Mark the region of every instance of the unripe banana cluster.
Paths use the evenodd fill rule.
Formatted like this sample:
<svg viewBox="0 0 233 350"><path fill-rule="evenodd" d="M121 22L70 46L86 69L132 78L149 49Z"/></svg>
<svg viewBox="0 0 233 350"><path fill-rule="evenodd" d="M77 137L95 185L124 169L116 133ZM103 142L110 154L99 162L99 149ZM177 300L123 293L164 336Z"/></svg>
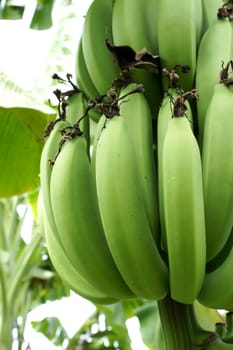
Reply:
<svg viewBox="0 0 233 350"><path fill-rule="evenodd" d="M86 15L76 59L76 72L77 86L71 83L72 89L66 93L55 93L59 99L58 117L45 132L48 136L42 153L40 173L41 181L41 199L39 203L41 223L52 262L60 275L76 292L88 299L98 303L113 303L119 300L134 298L161 300L169 293L174 300L188 305L197 300L208 307L233 310L233 85L233 1L211 0L93 0Z"/></svg>

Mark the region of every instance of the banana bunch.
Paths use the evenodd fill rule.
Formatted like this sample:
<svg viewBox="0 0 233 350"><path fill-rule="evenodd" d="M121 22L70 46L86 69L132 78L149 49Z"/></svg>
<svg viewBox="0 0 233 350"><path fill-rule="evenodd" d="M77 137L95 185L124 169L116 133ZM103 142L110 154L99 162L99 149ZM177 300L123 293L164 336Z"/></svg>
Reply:
<svg viewBox="0 0 233 350"><path fill-rule="evenodd" d="M52 262L60 275L78 293L93 301L97 300L102 303L109 303L124 298L135 296L124 281L111 256L105 237L99 210L94 179L92 173L89 154L87 145L88 141L79 127L75 128L69 120L73 115L68 113L68 119L64 121L58 119L45 145L41 159L41 168L40 172L42 197L42 218L45 237ZM77 117L82 117L84 112L81 93L79 92L75 101ZM65 142L67 137L70 142Z"/></svg>
<svg viewBox="0 0 233 350"><path fill-rule="evenodd" d="M77 48L75 72L76 84L67 93L59 93L58 116L47 129L47 139L42 153L40 170L41 186L41 199L38 207L41 225L50 256L55 268L67 284L79 294L95 302L110 303L129 298L141 298L161 300L168 294L178 303L191 304L196 300L208 307L225 309L233 311L233 284L232 277L233 255L233 18L233 0L177 0L148 0L146 4L141 0L94 0L87 11L81 36Z"/></svg>

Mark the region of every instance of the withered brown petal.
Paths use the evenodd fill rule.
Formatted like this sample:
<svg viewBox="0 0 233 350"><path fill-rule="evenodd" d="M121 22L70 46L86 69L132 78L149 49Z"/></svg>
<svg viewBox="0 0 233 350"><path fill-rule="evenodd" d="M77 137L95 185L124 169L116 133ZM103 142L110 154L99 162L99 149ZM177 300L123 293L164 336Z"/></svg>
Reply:
<svg viewBox="0 0 233 350"><path fill-rule="evenodd" d="M160 66L160 56L155 56L149 53L146 48L142 48L141 50L137 52L128 45L122 45L120 46L112 45L108 39L106 39L106 44L108 48L113 55L116 63L119 67L120 71L124 71L132 69L133 67L138 68L145 69L153 73L158 73Z"/></svg>
<svg viewBox="0 0 233 350"><path fill-rule="evenodd" d="M129 69L133 64L134 66L136 53L130 46L125 45L119 46L112 45L108 39L105 40L107 41L105 41L108 48L113 55L116 63L117 63L121 71L122 70Z"/></svg>

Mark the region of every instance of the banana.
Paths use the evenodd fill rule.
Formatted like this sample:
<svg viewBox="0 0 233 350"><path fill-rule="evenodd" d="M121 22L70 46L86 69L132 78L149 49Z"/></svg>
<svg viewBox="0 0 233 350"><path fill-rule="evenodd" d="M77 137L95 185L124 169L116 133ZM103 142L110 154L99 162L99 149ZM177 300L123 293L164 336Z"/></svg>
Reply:
<svg viewBox="0 0 233 350"><path fill-rule="evenodd" d="M140 0L116 0L113 7L112 26L113 40L116 45L128 45L132 47L135 51L139 51L145 48L153 54L157 54L157 42L155 32L156 34L156 17L157 1L148 1L148 3L145 7L145 3Z"/></svg>
<svg viewBox="0 0 233 350"><path fill-rule="evenodd" d="M163 203L162 168L162 158L163 145L168 126L172 115L172 101L175 101L178 96L177 89L173 88L169 88L167 92L164 95L164 97L158 113L157 130L157 152L158 174L158 180L159 202L159 212L161 233L162 241L161 239L162 248L167 251L166 244L165 225L164 218ZM192 129L192 113L189 102L187 101L185 102L187 109L186 116L190 123Z"/></svg>
<svg viewBox="0 0 233 350"><path fill-rule="evenodd" d="M160 236L159 214L158 205L157 171L155 164L153 146L152 115L147 101L142 93L136 93L130 94L133 90L137 88L137 84L129 84L128 86L122 89L119 98L121 99L120 112L125 121L128 132L134 147L136 155L138 167L138 173L141 180L144 199L145 208L151 231L155 240L156 244L159 244Z"/></svg>
<svg viewBox="0 0 233 350"><path fill-rule="evenodd" d="M225 260L215 270L206 273L203 283L202 287L198 296L197 299L200 303L208 307L218 309L224 309L228 310L233 311L233 292L232 277L233 255L233 247L231 247L229 254L225 256Z"/></svg>
<svg viewBox="0 0 233 350"><path fill-rule="evenodd" d="M125 1L121 0L116 0L113 5L112 20L112 36L114 45L119 45L117 46L126 45L130 45L129 40L129 35L128 30L126 26L126 22L127 14L126 14L124 9L125 3ZM143 43L143 46L138 49L140 50L145 46Z"/></svg>
<svg viewBox="0 0 233 350"><path fill-rule="evenodd" d="M177 97L177 93L176 89L169 89L168 93L164 94L164 97L161 104L158 115L157 130L157 152L158 174L158 182L159 204L159 215L160 219L161 237L161 245L163 250L167 250L166 246L165 237L166 237L165 232L165 227L163 206L162 179L162 152L164 140L167 130L170 118L172 114L171 99L175 99Z"/></svg>
<svg viewBox="0 0 233 350"><path fill-rule="evenodd" d="M204 20L203 3L202 5L203 0L197 1L195 1L196 10L195 14L196 24L196 36L197 50L201 39L204 28Z"/></svg>
<svg viewBox="0 0 233 350"><path fill-rule="evenodd" d="M144 193L141 176L138 167L137 156L135 150L135 142L132 142L132 135L128 129L127 116L122 114L106 120L106 124L102 131L97 144L96 155L96 182L98 199L106 237L113 257L118 267L126 282L134 293L139 297L151 299L161 299L166 295L168 286L167 281L168 276L166 266L161 257L153 237L148 219L144 202Z"/></svg>
<svg viewBox="0 0 233 350"><path fill-rule="evenodd" d="M95 178L95 174L96 158L96 152L98 141L103 129L105 128L106 123L106 119L105 115L102 115L99 120L95 127L94 134L94 138L92 146L91 155L91 165L93 173L94 178Z"/></svg>
<svg viewBox="0 0 233 350"><path fill-rule="evenodd" d="M224 262L227 255L228 255L232 248L233 244L233 229L231 229L231 231L227 240L224 246L221 250L211 261L207 262L206 267L206 272L211 272L215 270L220 266L221 266L223 262Z"/></svg>
<svg viewBox="0 0 233 350"><path fill-rule="evenodd" d="M119 46L124 45L128 45L136 52L140 51L144 48L155 55L157 55L157 36L155 35L157 26L155 16L156 18L157 1L149 0L147 6L140 0L133 1L118 0L114 2L112 22L113 44ZM133 82L144 84L145 96L147 99L154 117L156 118L162 98L162 85L160 77L157 75L144 69L133 68L129 71ZM135 25L135 23L140 23L140 25ZM151 25L151 31L149 28Z"/></svg>
<svg viewBox="0 0 233 350"><path fill-rule="evenodd" d="M84 23L82 37L82 45L84 58L90 77L94 84L97 90L99 95L105 94L110 88L113 80L119 76L119 71L117 66L114 62L112 55L105 44L105 40L108 39L112 42L112 16L113 0L94 0L91 4L87 12Z"/></svg>
<svg viewBox="0 0 233 350"><path fill-rule="evenodd" d="M58 234L51 207L50 190L50 182L52 167L49 163L49 159L53 160L57 152L61 138L60 130L71 125L68 121L59 121L54 127L45 145L42 153L40 169L41 188L38 205L39 218L41 231L44 232L45 239L48 246L49 255L56 270L63 280L75 291L80 295L94 302L100 303L102 304L115 302L117 300L108 297L104 293L99 291L95 288L77 272L65 251Z"/></svg>
<svg viewBox="0 0 233 350"><path fill-rule="evenodd" d="M76 80L79 87L81 89L88 99L92 98L92 99L98 96L98 92L89 74L84 57L83 53L82 40L82 35L81 37L78 46L76 54L76 64L75 68Z"/></svg>
<svg viewBox="0 0 233 350"><path fill-rule="evenodd" d="M197 5L196 3L202 0L179 0L174 3L172 0L159 0L158 7L158 12L156 17L158 20L157 32L158 36L158 49L161 60L162 68L166 67L171 68L178 64L190 66L190 71L186 74L180 76L181 84L185 91L192 89L194 84L194 78L196 66L196 50L198 38L197 35L200 25L196 20ZM167 29L168 24L172 31Z"/></svg>
<svg viewBox="0 0 233 350"><path fill-rule="evenodd" d="M166 239L168 255L170 292L173 299L179 302L188 304L194 301L201 287L205 272L206 253L205 240L205 230L204 209L202 179L201 159L198 145L187 118L183 116L174 116L170 120L163 144L162 157L162 185L165 225Z"/></svg>
<svg viewBox="0 0 233 350"><path fill-rule="evenodd" d="M233 34L232 23L227 19L214 19L208 29L203 36L199 48L197 61L196 78L196 87L200 98L197 102L198 121L199 133L199 143L202 144L203 131L206 112L212 95L214 87L219 81L219 75L223 61L225 63L231 59L232 53Z"/></svg>
<svg viewBox="0 0 233 350"><path fill-rule="evenodd" d="M70 96L69 97L67 101L66 114L66 118L71 124L75 124L76 123L80 120L79 124L80 128L84 135L87 141L87 154L89 154L90 148L90 125L89 114L86 114L87 102L82 92L78 92Z"/></svg>
<svg viewBox="0 0 233 350"><path fill-rule="evenodd" d="M50 238L54 240L56 239L59 244L61 251L65 251L64 246L63 246L57 230L57 226L54 217L51 204L50 188L50 184L51 176L53 168L49 161L53 161L57 154L59 148L59 144L62 138L60 131L65 128L72 126L68 121L58 121L54 126L46 142L42 152L40 164L40 176L41 192L41 196L43 199L43 208L44 216L42 213L42 217L46 216L46 220L48 229L47 231L55 237ZM50 252L52 249L52 245L51 247L49 243L50 249L49 247ZM41 217L40 222L45 221ZM40 226L42 227L42 223Z"/></svg>
<svg viewBox="0 0 233 350"><path fill-rule="evenodd" d="M52 230L55 234L57 231L56 224L55 224L51 207L50 190L50 180L52 171L52 167L49 160L54 160L57 153L59 147L59 143L62 137L60 131L65 128L71 125L68 121L58 121L53 128L45 144L41 155L40 166L40 178L41 190L43 199L43 203L48 220Z"/></svg>
<svg viewBox="0 0 233 350"><path fill-rule="evenodd" d="M233 131L233 120L232 116L233 106L233 94L231 88L219 82L215 87L209 106L206 113L205 120L202 149L203 184L204 192L206 232L207 261L213 259L221 250L225 244L230 234L233 223L233 141L232 137Z"/></svg>
<svg viewBox="0 0 233 350"><path fill-rule="evenodd" d="M75 71L76 79L78 86L84 94L86 98L85 100L86 104L91 99L97 99L95 98L99 96L99 94L89 74L84 57L83 53L82 42L82 35L81 37L78 46L76 54L76 62ZM99 119L101 115L100 114L96 109L93 108L88 111L88 115L93 121L98 122Z"/></svg>
<svg viewBox="0 0 233 350"><path fill-rule="evenodd" d="M115 265L106 242L104 234L98 206L94 182L94 178L92 177L90 161L86 151L87 143L84 135L79 135L66 141L54 164L51 176L50 187L51 204L55 221L60 239L76 270L96 288L112 298L123 299L135 296L126 285Z"/></svg>
<svg viewBox="0 0 233 350"><path fill-rule="evenodd" d="M131 73L133 83L134 82L141 83L144 87L144 95L147 100L151 110L152 116L156 121L157 117L157 116L162 99L163 90L162 87L162 83L160 77L147 71L143 69L134 69Z"/></svg>
<svg viewBox="0 0 233 350"><path fill-rule="evenodd" d="M158 52L158 48L157 29L157 24L158 18L157 20L158 4L158 0L148 0L146 5L146 7L144 3L144 7L146 8L147 14L147 29L150 45L148 48L149 51L153 54L157 54Z"/></svg>
<svg viewBox="0 0 233 350"><path fill-rule="evenodd" d="M102 304L111 304L117 302L117 300L110 298L106 295L95 288L85 279L79 274L72 264L68 257L65 253L56 237L53 232L49 223L48 218L44 210L43 203L42 193L40 190L39 194L38 207L39 221L39 225L40 229L43 233L47 246L49 256L56 271L63 281L74 291L81 296L95 303Z"/></svg>
<svg viewBox="0 0 233 350"><path fill-rule="evenodd" d="M217 17L217 12L219 8L223 5L223 0L202 0L203 14L204 20L203 18L204 24L204 31L206 31L211 24Z"/></svg>
<svg viewBox="0 0 233 350"><path fill-rule="evenodd" d="M100 111L99 111L95 108L90 108L88 112L88 115L90 119L91 120L95 123L99 123L98 122L101 117L101 115L102 115ZM87 100L86 102L88 103L91 102Z"/></svg>
<svg viewBox="0 0 233 350"><path fill-rule="evenodd" d="M113 304L119 300L111 298L109 296L98 290L86 279L83 278L74 267L72 263L61 247L59 243L53 233L47 221L46 220L45 227L45 236L48 247L48 252L54 267L57 272L63 281L74 291L81 296L95 303L100 304Z"/></svg>

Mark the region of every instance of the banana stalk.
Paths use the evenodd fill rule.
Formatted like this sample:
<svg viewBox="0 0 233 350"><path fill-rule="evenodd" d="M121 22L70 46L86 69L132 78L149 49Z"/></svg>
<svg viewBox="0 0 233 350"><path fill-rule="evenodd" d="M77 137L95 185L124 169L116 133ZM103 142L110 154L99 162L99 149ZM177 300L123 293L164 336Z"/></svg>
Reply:
<svg viewBox="0 0 233 350"><path fill-rule="evenodd" d="M207 331L200 326L196 318L193 304L183 304L175 301L168 295L162 300L158 301L158 308L162 327L165 341L166 350L185 350L208 349L208 345L216 338L216 334L213 332Z"/></svg>

